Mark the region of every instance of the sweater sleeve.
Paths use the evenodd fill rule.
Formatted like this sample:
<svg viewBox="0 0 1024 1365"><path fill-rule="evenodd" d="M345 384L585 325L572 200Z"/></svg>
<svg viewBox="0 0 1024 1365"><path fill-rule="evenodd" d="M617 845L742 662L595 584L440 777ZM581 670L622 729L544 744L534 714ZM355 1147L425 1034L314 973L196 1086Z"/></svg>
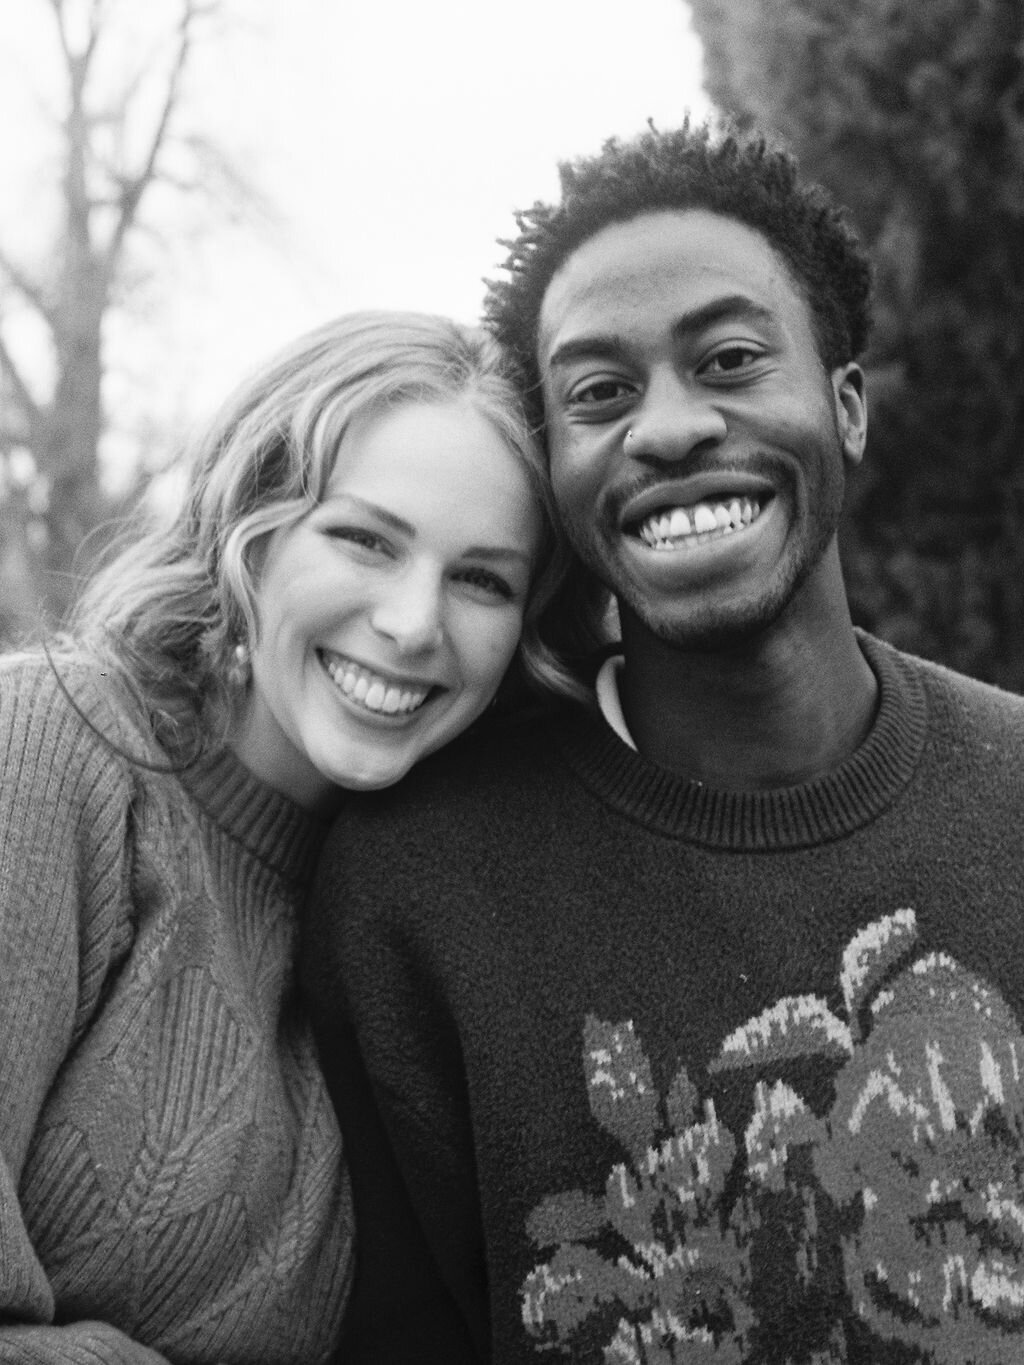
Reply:
<svg viewBox="0 0 1024 1365"><path fill-rule="evenodd" d="M336 1106L353 1187L356 1228L356 1266L353 1292L346 1315L341 1358L348 1365L406 1365L426 1359L453 1365L488 1359L487 1301L473 1155L457 1041L428 980L402 938L400 893L391 906L375 893L355 904L346 875L351 834L342 820L329 839L314 888L305 936L303 972L327 1082Z"/></svg>
<svg viewBox="0 0 1024 1365"><path fill-rule="evenodd" d="M91 1321L54 1325L56 1307L45 1269L36 1254L17 1194L39 1115L64 1060L87 1029L111 967L125 951L130 928L124 920L129 779L123 765L100 744L57 692L52 676L42 667L0 665L0 972L0 1361L4 1365L155 1365L164 1358L107 1324Z"/></svg>

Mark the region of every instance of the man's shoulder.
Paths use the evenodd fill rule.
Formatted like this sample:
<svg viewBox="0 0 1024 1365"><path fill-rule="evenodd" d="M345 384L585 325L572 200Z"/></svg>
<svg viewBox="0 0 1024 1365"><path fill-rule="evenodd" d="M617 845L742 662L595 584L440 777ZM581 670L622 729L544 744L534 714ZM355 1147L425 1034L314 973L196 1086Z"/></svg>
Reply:
<svg viewBox="0 0 1024 1365"><path fill-rule="evenodd" d="M941 663L911 654L876 640L876 646L888 650L900 660L902 664L922 677L929 686L961 699L966 706L997 714L1019 719L1024 716L1024 696L970 676Z"/></svg>
<svg viewBox="0 0 1024 1365"><path fill-rule="evenodd" d="M442 749L419 763L401 782L388 789L358 797L349 803L347 811L367 819L426 818L432 813L484 807L496 799L504 804L519 799L530 800L542 788L548 788L562 768L559 759L562 736L585 721L581 708L575 703L539 712L486 720Z"/></svg>
<svg viewBox="0 0 1024 1365"><path fill-rule="evenodd" d="M566 727L587 723L581 707L561 712L485 723L423 761L394 787L355 795L345 802L329 834L319 861L319 892L334 904L340 894L351 921L358 905L368 905L371 916L383 913L382 906L405 899L411 886L417 887L417 897L445 902L463 888L467 876L497 875L497 863L533 847L564 807L570 770L562 758L562 738Z"/></svg>
<svg viewBox="0 0 1024 1365"><path fill-rule="evenodd" d="M931 722L961 733L1003 740L1024 752L1024 696L1001 688L957 671L945 665L910 654L877 640L871 640L873 649L886 651L896 660L901 668L919 680L932 704L929 709Z"/></svg>

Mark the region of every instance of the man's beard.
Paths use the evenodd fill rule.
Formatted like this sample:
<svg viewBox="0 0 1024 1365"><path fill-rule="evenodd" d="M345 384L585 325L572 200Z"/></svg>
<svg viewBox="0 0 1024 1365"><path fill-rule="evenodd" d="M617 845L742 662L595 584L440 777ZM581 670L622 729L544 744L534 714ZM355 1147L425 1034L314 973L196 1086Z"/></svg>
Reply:
<svg viewBox="0 0 1024 1365"><path fill-rule="evenodd" d="M740 601L696 607L680 620L669 607L660 611L624 573L617 584L608 568L616 563L613 546L623 533L616 528L603 553L598 533L589 527L585 536L577 524L566 522L567 535L577 554L619 603L620 613L628 612L658 639L673 648L694 652L718 651L747 646L779 621L823 558L837 533L845 491L844 465L838 421L832 433L833 447L816 463L822 474L818 486L808 491L808 503L817 510L804 518L810 537L795 555L787 557L778 569L775 581ZM773 468L778 497L788 488L791 505L796 506L794 483L783 465L767 459L750 467L764 473ZM618 528L619 517L614 511L606 519Z"/></svg>

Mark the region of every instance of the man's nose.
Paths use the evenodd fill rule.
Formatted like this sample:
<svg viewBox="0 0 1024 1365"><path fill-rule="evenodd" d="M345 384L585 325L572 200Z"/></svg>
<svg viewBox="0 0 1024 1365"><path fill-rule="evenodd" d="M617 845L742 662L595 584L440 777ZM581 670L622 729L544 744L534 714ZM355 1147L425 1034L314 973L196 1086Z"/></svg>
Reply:
<svg viewBox="0 0 1024 1365"><path fill-rule="evenodd" d="M631 413L628 453L633 459L658 463L685 460L700 448L719 444L726 436L726 421L716 401L716 395L702 386L673 374L657 376L649 383L641 404Z"/></svg>
<svg viewBox="0 0 1024 1365"><path fill-rule="evenodd" d="M381 586L376 602L371 612L371 623L376 631L390 640L405 654L422 653L436 647L443 639L443 583L437 571L428 565L408 567Z"/></svg>

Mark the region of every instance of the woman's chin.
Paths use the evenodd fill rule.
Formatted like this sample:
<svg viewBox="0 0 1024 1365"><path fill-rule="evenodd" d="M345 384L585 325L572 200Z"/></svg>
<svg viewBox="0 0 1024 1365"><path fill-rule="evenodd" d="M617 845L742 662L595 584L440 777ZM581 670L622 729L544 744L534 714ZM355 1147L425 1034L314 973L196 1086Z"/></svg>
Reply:
<svg viewBox="0 0 1024 1365"><path fill-rule="evenodd" d="M382 790L394 785L401 780L424 755L419 753L405 760L385 763L372 763L365 766L354 767L338 773L332 778L336 785L345 790L356 792L368 792Z"/></svg>

